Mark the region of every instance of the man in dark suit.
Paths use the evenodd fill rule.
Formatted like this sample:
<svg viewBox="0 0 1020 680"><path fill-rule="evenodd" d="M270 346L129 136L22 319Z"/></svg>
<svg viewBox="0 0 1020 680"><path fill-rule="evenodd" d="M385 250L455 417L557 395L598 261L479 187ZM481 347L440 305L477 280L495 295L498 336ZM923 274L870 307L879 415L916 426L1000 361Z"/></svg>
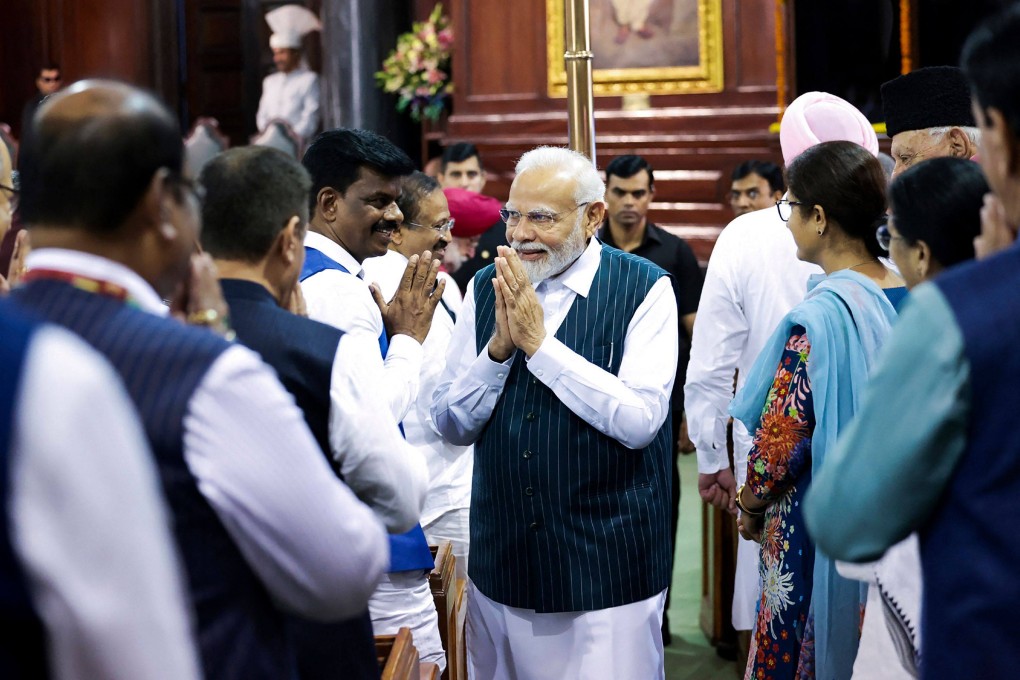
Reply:
<svg viewBox="0 0 1020 680"><path fill-rule="evenodd" d="M203 209L203 247L215 258L238 340L261 355L294 397L323 452L339 475L394 533L405 531L417 522L426 491L428 474L423 456L404 441L389 407L371 387L379 378L372 375L372 363L360 357L361 347L338 329L291 313L286 307L300 307L298 279L304 260L304 237L307 229L310 177L300 163L278 151L263 147L242 147L222 153L205 167L199 179L206 193ZM302 679L335 677L338 668L345 668L346 677L362 678L379 677L367 609L360 617L338 624L319 624L292 619Z"/></svg>
<svg viewBox="0 0 1020 680"><path fill-rule="evenodd" d="M39 106L45 99L59 90L62 84L62 79L60 65L50 61L41 68L35 82L38 91L24 106L22 117L22 126L20 132L22 144L31 130L31 123L35 113Z"/></svg>

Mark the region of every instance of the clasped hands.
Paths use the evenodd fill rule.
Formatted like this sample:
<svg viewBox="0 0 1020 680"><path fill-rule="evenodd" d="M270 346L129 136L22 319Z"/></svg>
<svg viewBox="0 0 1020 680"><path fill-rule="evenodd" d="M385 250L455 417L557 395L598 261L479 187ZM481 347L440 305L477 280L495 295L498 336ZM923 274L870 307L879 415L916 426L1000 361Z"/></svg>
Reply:
<svg viewBox="0 0 1020 680"><path fill-rule="evenodd" d="M420 255L412 255L409 259L397 291L389 302L385 301L377 284L370 284L371 293L381 312L387 333L391 337L398 334L408 335L423 344L430 329L434 314L445 289L445 280L440 280L436 284L440 263L439 258L433 259L431 252L426 250Z"/></svg>
<svg viewBox="0 0 1020 680"><path fill-rule="evenodd" d="M491 359L500 363L506 361L518 347L530 358L538 349L546 337L544 322L544 313L531 282L516 251L507 246L498 246L495 261L495 278L492 283L495 293L495 329L488 346L488 352Z"/></svg>

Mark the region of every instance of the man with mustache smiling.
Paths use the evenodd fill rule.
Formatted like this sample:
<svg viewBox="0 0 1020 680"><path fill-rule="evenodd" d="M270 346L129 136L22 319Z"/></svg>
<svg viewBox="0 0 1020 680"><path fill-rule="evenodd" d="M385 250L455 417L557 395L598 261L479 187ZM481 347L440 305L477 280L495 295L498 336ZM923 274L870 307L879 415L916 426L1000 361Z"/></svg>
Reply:
<svg viewBox="0 0 1020 680"><path fill-rule="evenodd" d="M604 245L592 237L606 215L605 186L589 159L568 149L544 147L527 152L519 161L503 217L510 247L500 246L495 263L476 274L458 318L445 371L434 394L432 414L436 428L453 444L475 444L470 524L471 553L467 622L471 675L480 678L665 677L661 623L670 570L670 395L675 376L678 341L677 305L668 273L648 260Z"/></svg>
<svg viewBox="0 0 1020 680"><path fill-rule="evenodd" d="M373 386L390 407L397 422L403 421L418 396L424 343L446 284L433 285L441 261L428 251L410 256L400 286L387 304L377 285L368 286L362 264L367 258L384 255L405 218L398 205L402 180L415 172L411 158L385 138L363 129L336 129L318 134L301 161L311 177L311 218L305 240L306 256L300 279L310 318L338 328L364 346L366 358L379 357L380 384ZM410 532L390 536L391 564L368 605L375 635L394 634L400 626L409 626L422 659L445 667L440 635L427 575L435 565L421 526L417 524Z"/></svg>
<svg viewBox="0 0 1020 680"><path fill-rule="evenodd" d="M473 452L470 446L458 446L445 441L432 427L430 413L433 392L443 371L456 319L455 311L443 300L433 319L428 335L422 344L424 357L420 376L421 386L416 402L403 421L407 441L424 453L428 465L430 482L420 521L431 545L439 545L444 539L452 542L459 576L465 575L468 555L468 524ZM379 285L384 296L390 297L396 290L410 258L427 250L431 251L435 259L442 260L443 251L451 241L454 224L447 198L438 181L419 171L402 179L400 196L397 203L404 217L384 257L368 258L364 263L366 279Z"/></svg>

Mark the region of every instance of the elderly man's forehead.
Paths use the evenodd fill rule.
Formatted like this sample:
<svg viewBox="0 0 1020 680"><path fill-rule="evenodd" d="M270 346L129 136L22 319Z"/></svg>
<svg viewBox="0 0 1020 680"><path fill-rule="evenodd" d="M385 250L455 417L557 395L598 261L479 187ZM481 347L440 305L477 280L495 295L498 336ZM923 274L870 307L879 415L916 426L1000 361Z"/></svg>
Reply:
<svg viewBox="0 0 1020 680"><path fill-rule="evenodd" d="M552 205L566 200L571 200L577 188L578 178L563 167L541 167L528 170L515 177L510 190L510 201L514 200L515 195L530 201L542 201Z"/></svg>

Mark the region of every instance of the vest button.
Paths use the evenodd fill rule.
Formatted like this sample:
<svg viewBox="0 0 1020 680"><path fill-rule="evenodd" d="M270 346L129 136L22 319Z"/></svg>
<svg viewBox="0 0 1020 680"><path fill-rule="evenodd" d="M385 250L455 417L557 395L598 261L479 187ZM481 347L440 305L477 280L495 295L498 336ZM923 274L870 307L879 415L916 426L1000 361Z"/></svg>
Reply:
<svg viewBox="0 0 1020 680"><path fill-rule="evenodd" d="M522 455L524 459L530 459L533 455L531 451L529 450L525 450Z"/></svg>
<svg viewBox="0 0 1020 680"><path fill-rule="evenodd" d="M532 522L529 526L529 527L532 531L536 531L540 528L540 524L537 522Z"/></svg>
<svg viewBox="0 0 1020 680"><path fill-rule="evenodd" d="M529 496L533 496L534 494L533 488L529 486L525 490L525 495Z"/></svg>
<svg viewBox="0 0 1020 680"><path fill-rule="evenodd" d="M534 421L536 417L534 413L530 412L526 414L525 419L529 422L530 422Z"/></svg>

